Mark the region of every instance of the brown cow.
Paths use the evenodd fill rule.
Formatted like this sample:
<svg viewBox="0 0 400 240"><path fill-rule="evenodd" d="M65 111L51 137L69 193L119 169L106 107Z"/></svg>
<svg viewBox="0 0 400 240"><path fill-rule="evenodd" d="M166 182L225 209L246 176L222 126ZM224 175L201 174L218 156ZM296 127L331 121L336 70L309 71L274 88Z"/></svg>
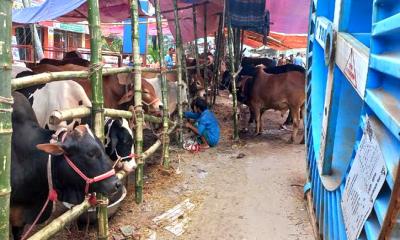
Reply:
<svg viewBox="0 0 400 240"><path fill-rule="evenodd" d="M127 110L130 105L133 105L133 101L134 91L132 85L128 85L134 74L123 73L114 75L104 76L103 81L104 107ZM159 98L158 98L152 85L147 82L146 80L142 79L142 97L144 105L148 107L148 112L158 112L161 103ZM89 68L71 64L68 64L60 66L56 66L45 64L41 64L31 70L36 73L70 71L84 71ZM90 81L82 78L80 79L72 79L79 83L84 89L89 98L91 98L92 94Z"/></svg>
<svg viewBox="0 0 400 240"><path fill-rule="evenodd" d="M264 70L265 66L258 66L256 72L256 76L253 82L248 80L245 84L241 85L241 92L249 92L243 88L249 87L251 88L249 93L252 93L247 98L250 109L254 112L256 121L256 133L259 134L261 130L261 118L262 114L265 110L272 109L283 111L290 110L293 120L293 132L291 138L291 142L297 142L296 139L300 122L300 114L305 101L305 74L300 72L295 71L279 74L267 74Z"/></svg>

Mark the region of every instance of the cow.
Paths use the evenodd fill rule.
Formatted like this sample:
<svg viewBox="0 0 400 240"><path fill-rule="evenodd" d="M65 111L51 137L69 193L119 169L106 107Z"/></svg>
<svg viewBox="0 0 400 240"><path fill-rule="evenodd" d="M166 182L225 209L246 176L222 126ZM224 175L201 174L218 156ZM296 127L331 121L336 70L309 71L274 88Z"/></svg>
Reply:
<svg viewBox="0 0 400 240"><path fill-rule="evenodd" d="M256 132L258 135L261 131L261 118L262 114L265 110L272 109L280 111L285 111L290 110L293 120L293 132L291 138L291 142L296 142L296 139L300 122L300 117L301 111L304 106L305 98L305 74L297 71L293 71L280 74L269 74L265 72L265 67L261 65L257 67L256 74L254 79L248 79L244 84L240 84L241 94L246 94L246 102L250 109L254 114L256 122Z"/></svg>
<svg viewBox="0 0 400 240"><path fill-rule="evenodd" d="M104 107L124 110L128 110L129 106L133 105L134 90L130 80L133 78L133 73L122 73L118 74L103 77ZM161 103L160 99L156 96L154 88L146 81L142 79L142 98L147 112L158 113ZM68 64L60 66L56 66L44 64L31 69L36 73L67 71L87 71L88 68L72 64ZM92 96L92 91L90 82L85 79L72 79L79 83L84 89L90 99Z"/></svg>
<svg viewBox="0 0 400 240"><path fill-rule="evenodd" d="M95 137L87 125L80 125L71 131L61 132L58 137L54 136L56 142L50 143L53 138L54 131L44 129L39 126L32 108L27 99L20 92L13 92L14 104L13 102L12 122L13 128L11 154L11 184L10 213L10 222L14 239L20 239L24 228L26 224L32 224L47 200L50 192L59 200L73 204L78 204L83 201L86 193L96 192L111 197L123 186L118 179L99 139ZM53 203L51 200L44 210L37 223L42 223L48 219L52 213ZM99 180L87 185L83 177L75 170L77 169L88 178L93 178L103 175ZM49 188L49 178L57 195ZM51 165L48 172L48 161Z"/></svg>
<svg viewBox="0 0 400 240"><path fill-rule="evenodd" d="M168 81L168 106L169 114L171 115L176 111L177 105L177 98L178 84L179 83L175 82ZM162 98L161 83L161 79L159 78L153 78L149 79L144 79L152 85L155 90L157 97L161 99ZM182 93L181 98L181 103L186 104L188 103L187 88L186 83L182 82L183 87L181 93Z"/></svg>
<svg viewBox="0 0 400 240"><path fill-rule="evenodd" d="M61 60L45 58L43 58L39 63L39 65L46 64L48 64L56 66L60 66L68 64L72 64L81 66L85 67L89 67L90 65L90 61L87 60L82 58L69 58Z"/></svg>
<svg viewBox="0 0 400 240"><path fill-rule="evenodd" d="M305 74L305 69L301 66L296 65L292 64L287 64L282 66L270 67L264 67L263 69L266 73L271 74L279 74L294 71ZM256 76L257 71L257 67L250 65L244 65L238 76L238 80L239 80L237 85L239 85L247 80L250 80ZM228 89L232 92L231 85L230 72L226 70L223 74L222 80L219 86L220 90ZM237 94L239 102L246 104L246 96L248 96L251 94L249 92L241 94L240 90L242 89L238 88L238 92ZM289 108L289 114L285 121L281 126L281 128L285 128L285 126L292 123L291 113ZM250 115L249 124L254 123L254 114L250 111Z"/></svg>
<svg viewBox="0 0 400 240"><path fill-rule="evenodd" d="M90 118L74 119L68 124L67 121L63 121L55 123L48 121L55 111L76 108L80 106L92 107L91 102L84 90L78 83L70 80L51 82L44 85L39 85L17 90L26 97L27 97L34 111L40 127L52 130L57 130L64 128L71 130L77 125L84 123L91 125ZM128 157L124 160L132 160L129 164L125 162L122 166L125 171L130 172L136 167L135 160L130 157L133 152L134 154L133 143L133 134L126 119L108 119L105 121L106 149L107 156L110 156L111 160L116 161L121 157ZM22 72L16 76L21 77L34 74L31 72Z"/></svg>

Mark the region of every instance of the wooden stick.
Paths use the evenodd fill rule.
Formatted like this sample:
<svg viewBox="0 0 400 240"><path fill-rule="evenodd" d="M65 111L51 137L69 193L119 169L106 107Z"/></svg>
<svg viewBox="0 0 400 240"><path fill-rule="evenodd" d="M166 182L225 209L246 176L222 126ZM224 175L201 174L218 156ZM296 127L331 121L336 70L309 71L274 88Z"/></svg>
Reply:
<svg viewBox="0 0 400 240"><path fill-rule="evenodd" d="M236 84L236 81L234 77L235 66L234 65L235 58L234 57L233 41L233 36L231 22L228 15L228 46L230 61L230 69L232 85L232 91L233 111L233 129L234 127L233 136L234 140L238 140L239 138L238 129L237 122L238 124L237 105Z"/></svg>
<svg viewBox="0 0 400 240"><path fill-rule="evenodd" d="M67 224L76 219L88 209L92 206L91 205L88 200L89 199L85 199L81 204L75 206L70 210L66 212L54 220L39 231L29 238L29 240L42 240L51 239L55 234L63 229Z"/></svg>
<svg viewBox="0 0 400 240"><path fill-rule="evenodd" d="M199 59L198 41L197 28L197 19L196 6L193 5L192 7L193 17L193 24L194 38L195 45L194 43L195 50L196 68L196 72L200 77Z"/></svg>
<svg viewBox="0 0 400 240"><path fill-rule="evenodd" d="M132 43L132 50L134 66L135 70L134 79L134 89L135 93L134 97L135 103L135 117L136 121L135 138L135 150L137 165L135 177L135 200L137 204L141 203L143 199L143 182L144 160L142 157L143 147L143 125L144 121L142 105L142 101L141 66L139 52L139 14L138 1L134 0L129 1L131 5Z"/></svg>
<svg viewBox="0 0 400 240"><path fill-rule="evenodd" d="M204 52L203 50L205 64L207 64L208 55L208 51L207 32L207 4L204 4L204 11L203 16L204 26L203 24L204 30L204 47L203 45L204 50ZM204 82L205 92L206 96L205 97L206 103L208 103L208 70L207 72L208 68L206 66L204 69Z"/></svg>
<svg viewBox="0 0 400 240"><path fill-rule="evenodd" d="M181 98L182 100L182 69L183 49L181 37L180 24L178 18L179 18L178 13L178 7L177 0L173 0L174 7L175 29L176 41L177 67L177 78L178 86L177 97L178 119L178 142L181 147L183 143L183 108Z"/></svg>
<svg viewBox="0 0 400 240"><path fill-rule="evenodd" d="M67 80L75 78L89 78L89 71L64 71L62 72L51 72L38 74L31 76L21 77L23 78L12 79L12 90L16 90L27 87L41 84L45 84L52 81L56 81ZM122 67L118 68L110 68L102 69L102 75L105 76L112 75L120 73L126 73L135 71L133 67ZM145 72L160 73L160 71L166 73L175 72L175 69L169 70L164 70L149 68L145 68L140 71Z"/></svg>
<svg viewBox="0 0 400 240"><path fill-rule="evenodd" d="M90 33L91 62L92 74L88 77L90 77L92 92L92 126L94 126L94 133L103 143L104 139L104 115L103 111L104 105L103 91L102 68L101 62L102 60L102 56L101 52L102 44L100 24L99 1L97 0L88 0L88 18ZM108 203L108 199L101 194L98 194L99 203L97 207L98 234L97 238L102 240L108 239L109 235L108 226L108 211L107 207Z"/></svg>
<svg viewBox="0 0 400 240"><path fill-rule="evenodd" d="M203 1L205 2L198 3L191 5L179 8L178 7L178 11L189 9L193 7L194 5L194 7L208 4L210 2L208 1ZM169 13L174 12L175 8L174 9L166 10L162 11L161 14Z"/></svg>
<svg viewBox="0 0 400 240"><path fill-rule="evenodd" d="M165 74L161 73L161 87L163 107L163 161L163 165L165 168L169 168L169 149L168 120L169 115L168 106L168 87L166 78ZM157 29L157 34L159 46L159 50L160 64L161 69L165 67L164 58L164 40L162 31L161 18L160 4L160 0L154 0L155 6L156 17Z"/></svg>
<svg viewBox="0 0 400 240"><path fill-rule="evenodd" d="M3 54L0 54L0 126L0 159L1 157L0 166L1 171L0 174L0 239L9 239L9 205L11 189L10 184L11 145L12 129L12 121L11 116L12 110L11 83L12 56L11 53L11 37L12 23L11 19L12 13L12 0L4 0L0 2L0 25L1 23L0 32L0 52Z"/></svg>
<svg viewBox="0 0 400 240"><path fill-rule="evenodd" d="M311 225L313 230L314 238L316 240L321 240L318 229L318 224L316 219L312 200L311 191L307 191L306 194L305 199L306 197L306 204L308 212L308 214L310 218Z"/></svg>

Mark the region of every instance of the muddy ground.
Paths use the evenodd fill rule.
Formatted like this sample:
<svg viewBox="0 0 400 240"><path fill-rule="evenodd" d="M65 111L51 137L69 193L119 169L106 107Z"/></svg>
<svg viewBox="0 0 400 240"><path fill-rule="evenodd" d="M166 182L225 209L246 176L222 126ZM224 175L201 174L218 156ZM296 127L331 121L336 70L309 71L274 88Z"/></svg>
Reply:
<svg viewBox="0 0 400 240"><path fill-rule="evenodd" d="M134 177L129 178L128 194L119 211L110 221L110 229L111 239L148 239L152 233L155 239L203 239L208 240L221 239L246 240L281 239L313 239L312 231L303 198L303 186L305 182L305 154L304 145L287 144L291 132L287 130L279 130L279 124L285 121L279 113L271 111L265 113L263 117L265 130L261 136L255 136L250 133L241 133L241 141L237 142L232 141L231 110L230 100L226 96L219 98L214 110L221 124L222 132L221 142L218 147L195 154L172 147L171 152L172 169L166 172L160 165L160 155L158 154L148 161L145 170L144 202L137 206L134 201ZM190 219L187 230L179 238L155 223L151 220L186 199L195 204L194 210L183 217ZM77 231L77 226L73 224L53 238L62 240L71 239L96 239L96 226L90 227L88 233ZM133 231L132 237L124 237L121 231L121 226Z"/></svg>

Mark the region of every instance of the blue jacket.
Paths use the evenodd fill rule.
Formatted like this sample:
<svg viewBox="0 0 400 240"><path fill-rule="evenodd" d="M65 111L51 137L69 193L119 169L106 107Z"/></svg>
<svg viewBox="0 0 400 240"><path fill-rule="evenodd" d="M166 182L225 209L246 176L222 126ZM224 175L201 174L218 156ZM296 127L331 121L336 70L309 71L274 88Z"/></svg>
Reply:
<svg viewBox="0 0 400 240"><path fill-rule="evenodd" d="M208 142L208 144L212 147L216 146L218 144L220 136L220 130L218 121L212 112L207 109L201 113L188 112L184 112L184 117L196 120L197 125L197 129L200 135L205 137Z"/></svg>
<svg viewBox="0 0 400 240"><path fill-rule="evenodd" d="M164 58L167 68L171 69L174 65L173 59L168 53L165 57L165 60Z"/></svg>

